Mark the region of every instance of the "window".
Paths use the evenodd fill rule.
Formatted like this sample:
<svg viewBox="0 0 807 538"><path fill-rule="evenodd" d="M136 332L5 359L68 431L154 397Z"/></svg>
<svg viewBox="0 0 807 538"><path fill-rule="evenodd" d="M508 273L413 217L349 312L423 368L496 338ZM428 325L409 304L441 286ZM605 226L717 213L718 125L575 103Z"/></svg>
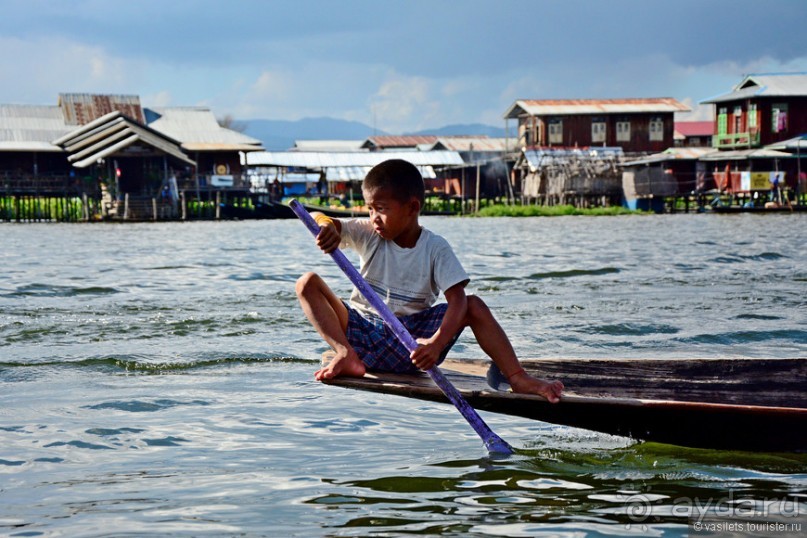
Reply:
<svg viewBox="0 0 807 538"><path fill-rule="evenodd" d="M727 108L723 107L718 110L718 116L717 135L723 135L727 134L727 127L728 123L727 118L728 114L727 113Z"/></svg>
<svg viewBox="0 0 807 538"><path fill-rule="evenodd" d="M775 133L784 132L788 130L788 104L774 104L772 108L772 125L771 130Z"/></svg>
<svg viewBox="0 0 807 538"><path fill-rule="evenodd" d="M549 120L548 130L549 134L549 144L563 144L563 121L559 119Z"/></svg>
<svg viewBox="0 0 807 538"><path fill-rule="evenodd" d="M532 116L528 117L523 117L520 119L519 130L519 139L523 144L525 146L532 146L540 143L539 136L540 132L538 128L538 121L536 117Z"/></svg>
<svg viewBox="0 0 807 538"><path fill-rule="evenodd" d="M754 102L748 105L748 118L747 123L750 131L755 131L757 127L757 106Z"/></svg>
<svg viewBox="0 0 807 538"><path fill-rule="evenodd" d="M631 138L630 129L630 121L618 121L616 124L616 140L619 142L629 142Z"/></svg>
<svg viewBox="0 0 807 538"><path fill-rule="evenodd" d="M531 146L534 142L532 131L530 123L524 123L520 125L520 139L522 139L525 146Z"/></svg>
<svg viewBox="0 0 807 538"><path fill-rule="evenodd" d="M734 119L733 130L733 134L742 133L745 131L743 121L743 110L741 106L735 106L733 114Z"/></svg>
<svg viewBox="0 0 807 538"><path fill-rule="evenodd" d="M664 127L663 118L655 117L651 119L649 125L649 141L664 141Z"/></svg>
<svg viewBox="0 0 807 538"><path fill-rule="evenodd" d="M606 143L606 123L604 118L596 118L592 118L592 129L591 133L592 143Z"/></svg>

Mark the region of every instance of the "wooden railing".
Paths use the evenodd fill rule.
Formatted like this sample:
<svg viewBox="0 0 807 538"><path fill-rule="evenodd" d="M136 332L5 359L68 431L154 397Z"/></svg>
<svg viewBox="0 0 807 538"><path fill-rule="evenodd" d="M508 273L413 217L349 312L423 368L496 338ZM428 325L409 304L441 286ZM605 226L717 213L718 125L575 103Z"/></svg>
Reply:
<svg viewBox="0 0 807 538"><path fill-rule="evenodd" d="M0 193L41 194L82 194L95 195L99 187L98 181L87 178L63 175L37 176L6 171L0 171ZM250 184L247 177L239 174L232 174L231 181L211 180L211 176L199 175L197 184L197 178L186 178L178 181L179 190L194 191L198 189L205 192L236 190L249 190ZM148 192L147 188L144 193Z"/></svg>
<svg viewBox="0 0 807 538"><path fill-rule="evenodd" d="M6 172L0 172L0 192L23 193L81 193L93 191L97 188L96 184L88 182L81 178L66 176L42 176L22 175Z"/></svg>
<svg viewBox="0 0 807 538"><path fill-rule="evenodd" d="M758 147L760 144L760 134L758 130L753 132L734 133L724 134L713 134L713 147L721 149L728 149L743 148Z"/></svg>

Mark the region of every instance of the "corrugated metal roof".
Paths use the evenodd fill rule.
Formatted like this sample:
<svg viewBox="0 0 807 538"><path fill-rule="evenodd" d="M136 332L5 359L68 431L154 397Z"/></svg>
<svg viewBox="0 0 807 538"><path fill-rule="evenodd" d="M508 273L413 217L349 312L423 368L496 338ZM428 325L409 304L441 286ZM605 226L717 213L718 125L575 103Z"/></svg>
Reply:
<svg viewBox="0 0 807 538"><path fill-rule="evenodd" d="M253 168L246 171L246 176L252 185L257 188L262 188L266 187L276 179L281 183L305 183L316 184L320 177L320 172L293 172L271 168L264 169L262 168Z"/></svg>
<svg viewBox="0 0 807 538"><path fill-rule="evenodd" d="M665 97L663 98L632 98L610 99L567 99L545 100L518 100L507 110L503 117L506 119L517 118L525 114L531 116L583 115L629 113L658 113L681 112L690 110L687 106L673 98Z"/></svg>
<svg viewBox="0 0 807 538"><path fill-rule="evenodd" d="M793 138L775 143L765 146L766 149L777 150L792 150L794 151L807 150L807 134L799 136Z"/></svg>
<svg viewBox="0 0 807 538"><path fill-rule="evenodd" d="M709 147L681 147L679 148L669 148L661 154L671 155L675 158L684 160L689 159L699 159L704 156L719 150Z"/></svg>
<svg viewBox="0 0 807 538"><path fill-rule="evenodd" d="M621 147L592 147L590 148L570 148L556 149L552 148L528 149L523 151L524 156L527 161L532 172L536 172L543 166L566 163L575 160L605 160L609 159L618 160L624 155L623 151Z"/></svg>
<svg viewBox="0 0 807 538"><path fill-rule="evenodd" d="M293 151L310 151L332 152L337 151L341 152L352 151L361 151L366 140L295 140Z"/></svg>
<svg viewBox="0 0 807 538"><path fill-rule="evenodd" d="M440 137L431 147L431 149L442 149L454 151L471 152L502 152L513 149L514 143L514 139L482 137Z"/></svg>
<svg viewBox="0 0 807 538"><path fill-rule="evenodd" d="M146 116L149 120L148 125L153 129L180 141L184 149L191 151L254 151L263 149L261 141L230 129L221 127L210 109L206 107L161 107L161 108L146 108Z"/></svg>
<svg viewBox="0 0 807 538"><path fill-rule="evenodd" d="M363 147L388 148L414 148L420 145L429 145L434 144L439 137L431 135L406 135L398 136L386 135L384 136L374 136L368 138Z"/></svg>
<svg viewBox="0 0 807 538"><path fill-rule="evenodd" d="M145 123L139 96L135 95L117 95L69 93L60 93L58 102L63 111L65 123L70 126L77 126L84 125L114 111L119 111L124 115L140 123Z"/></svg>
<svg viewBox="0 0 807 538"><path fill-rule="evenodd" d="M70 153L68 160L77 168L87 167L101 159L114 154L133 144L141 142L153 147L181 161L193 165L197 164L182 152L177 142L162 134L123 116L120 111L114 111L85 125L58 139L57 143Z"/></svg>
<svg viewBox="0 0 807 538"><path fill-rule="evenodd" d="M714 123L711 121L691 121L689 122L675 122L674 127L675 132L684 137L691 136L709 136L713 135L714 127Z"/></svg>
<svg viewBox="0 0 807 538"><path fill-rule="evenodd" d="M325 168L326 180L330 182L361 181L365 178L367 174L372 168L371 166L338 166ZM279 175L281 182L291 183L294 182L303 182L316 183L320 176L320 172L308 173L291 172L285 171ZM436 178L436 174L432 166L417 166L424 179L432 179ZM257 167L250 170L258 170L258 174L262 177L275 177L276 173L272 172L266 173L262 167ZM271 170L278 167L266 167Z"/></svg>
<svg viewBox="0 0 807 538"><path fill-rule="evenodd" d="M347 166L345 167L330 167L325 170L327 180L335 182L348 181L362 181L373 167L371 166ZM433 179L437 177L432 166L424 165L417 166L424 179Z"/></svg>
<svg viewBox="0 0 807 538"><path fill-rule="evenodd" d="M789 153L762 148L753 149L726 151L716 151L708 154L701 157L701 160L706 161L742 160L760 158L790 158L795 156Z"/></svg>
<svg viewBox="0 0 807 538"><path fill-rule="evenodd" d="M76 127L89 125L93 128L108 122L108 114L116 113L128 117L141 124L145 124L144 113L137 96L78 94L59 94L59 106L17 105L0 105L0 151L62 151L59 145L62 138L74 132ZM262 149L261 141L229 129L221 128L210 109L202 107L173 107L169 108L145 109L156 119L148 126L161 134L178 142L188 151L254 151ZM81 130L86 136L90 130ZM104 109L108 112L99 115Z"/></svg>
<svg viewBox="0 0 807 538"><path fill-rule="evenodd" d="M51 142L68 132L71 128L65 125L62 109L57 106L17 105L0 105L0 150L7 151L37 151L58 152L63 150Z"/></svg>
<svg viewBox="0 0 807 538"><path fill-rule="evenodd" d="M355 152L259 152L245 153L242 159L242 164L248 166L265 166L294 167L320 170L337 167L372 167L386 160L395 158L406 160L417 166L448 166L465 164L458 152L450 151L423 151Z"/></svg>
<svg viewBox="0 0 807 538"><path fill-rule="evenodd" d="M620 163L625 167L637 166L641 165L652 164L681 160L698 160L707 155L719 151L712 148L698 147L670 148L663 152L650 155L641 159Z"/></svg>
<svg viewBox="0 0 807 538"><path fill-rule="evenodd" d="M746 99L755 97L759 95L763 88L752 86L726 94L702 101L701 104L712 104L726 101Z"/></svg>
<svg viewBox="0 0 807 538"><path fill-rule="evenodd" d="M798 96L807 96L807 73L800 72L796 73L778 73L752 74L748 75L729 93L724 94L702 101L703 104L711 104L755 97L775 97Z"/></svg>
<svg viewBox="0 0 807 538"><path fill-rule="evenodd" d="M0 141L0 151L11 152L59 152L64 151L59 147L46 142L40 142L32 141L26 142L4 141Z"/></svg>
<svg viewBox="0 0 807 538"><path fill-rule="evenodd" d="M369 166L350 166L348 167L330 167L326 169L326 177L327 181L333 181L337 182L344 181L362 181L372 168Z"/></svg>

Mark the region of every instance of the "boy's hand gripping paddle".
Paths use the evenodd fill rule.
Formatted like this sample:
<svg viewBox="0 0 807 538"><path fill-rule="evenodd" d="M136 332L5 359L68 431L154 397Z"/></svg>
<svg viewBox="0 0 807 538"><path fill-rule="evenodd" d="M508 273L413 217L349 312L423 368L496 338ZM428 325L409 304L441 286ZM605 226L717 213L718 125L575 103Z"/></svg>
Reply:
<svg viewBox="0 0 807 538"><path fill-rule="evenodd" d="M509 455L513 453L512 447L495 433L491 429L436 366L426 371L435 383L455 406L479 435L489 452ZM337 249L330 253L334 260L359 291L375 309L398 338L411 353L419 346L416 341L393 313L363 278L341 250ZM295 213L303 222L312 234L316 237L321 229L304 207L296 201L291 201L290 206Z"/></svg>

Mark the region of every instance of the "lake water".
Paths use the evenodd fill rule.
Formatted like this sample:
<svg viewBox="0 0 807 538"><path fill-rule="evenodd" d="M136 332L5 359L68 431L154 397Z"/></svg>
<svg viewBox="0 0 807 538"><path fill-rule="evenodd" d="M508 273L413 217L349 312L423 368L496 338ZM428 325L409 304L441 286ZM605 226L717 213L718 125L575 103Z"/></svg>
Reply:
<svg viewBox="0 0 807 538"><path fill-rule="evenodd" d="M325 346L305 321L294 295L294 281L303 271L316 270L344 297L350 290L348 281L296 220L133 224L3 224L0 280L0 536L397 536L415 534L454 536L687 536L689 515L700 506L751 499L760 502L807 504L807 455L705 451L653 444L505 416L482 414L490 426L518 450L516 457L490 460L478 438L453 407L322 385L311 377ZM663 215L655 216L488 219L427 217L422 223L449 239L473 279L468 289L485 297L523 357L807 357L807 216L797 215ZM451 356L477 358L483 356L467 330Z"/></svg>

